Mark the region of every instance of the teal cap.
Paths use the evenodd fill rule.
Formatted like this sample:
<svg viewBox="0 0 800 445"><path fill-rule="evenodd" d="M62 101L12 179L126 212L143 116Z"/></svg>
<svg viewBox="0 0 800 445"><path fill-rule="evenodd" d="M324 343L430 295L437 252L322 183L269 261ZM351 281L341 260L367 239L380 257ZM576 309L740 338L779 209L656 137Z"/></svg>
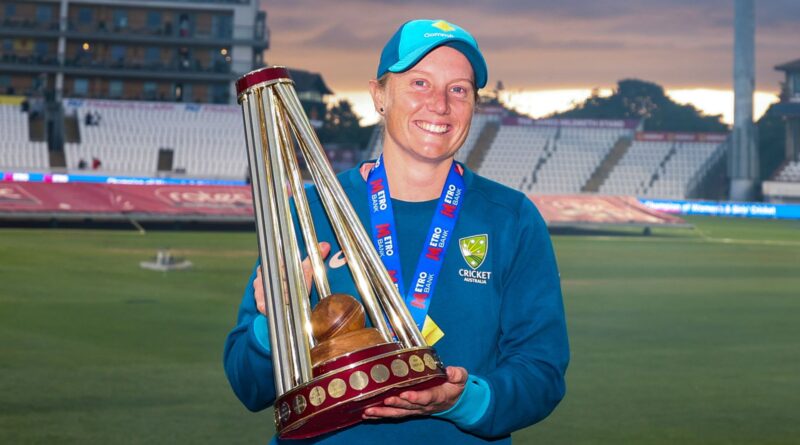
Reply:
<svg viewBox="0 0 800 445"><path fill-rule="evenodd" d="M483 88L487 82L487 69L485 61L475 39L464 29L450 22L443 20L412 20L402 25L387 43L383 49L377 72L377 79L388 72L399 73L406 71L415 65L432 50L440 46L449 46L461 52L469 61L473 69L476 87Z"/></svg>

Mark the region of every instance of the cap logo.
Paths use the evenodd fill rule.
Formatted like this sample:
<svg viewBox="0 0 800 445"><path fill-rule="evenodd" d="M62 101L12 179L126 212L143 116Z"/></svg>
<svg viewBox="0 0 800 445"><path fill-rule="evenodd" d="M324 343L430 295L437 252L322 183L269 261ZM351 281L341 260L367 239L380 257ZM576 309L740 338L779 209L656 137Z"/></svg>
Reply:
<svg viewBox="0 0 800 445"><path fill-rule="evenodd" d="M447 22L443 20L441 20L434 23L430 26L432 26L441 30L442 31L447 32L454 31L456 28Z"/></svg>

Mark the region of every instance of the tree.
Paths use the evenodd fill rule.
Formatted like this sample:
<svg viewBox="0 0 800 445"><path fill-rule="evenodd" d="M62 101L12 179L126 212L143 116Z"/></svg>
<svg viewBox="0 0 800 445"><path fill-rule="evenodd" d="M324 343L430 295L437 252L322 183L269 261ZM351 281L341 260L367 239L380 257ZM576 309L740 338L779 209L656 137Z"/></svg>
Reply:
<svg viewBox="0 0 800 445"><path fill-rule="evenodd" d="M704 114L692 105L684 105L676 103L666 95L663 88L657 84L635 79L626 79L618 82L617 87L612 95L607 97L601 97L595 90L591 96L571 110L551 116L561 118L622 119L644 119L644 129L648 131L701 132L719 132L728 131L728 127L721 122L721 116L717 115L712 116Z"/></svg>
<svg viewBox="0 0 800 445"><path fill-rule="evenodd" d="M327 109L324 122L322 127L318 132L320 140L323 144L354 144L362 149L368 142L373 126L363 127L360 124L360 118L354 111L351 104L348 100L342 99L329 105Z"/></svg>

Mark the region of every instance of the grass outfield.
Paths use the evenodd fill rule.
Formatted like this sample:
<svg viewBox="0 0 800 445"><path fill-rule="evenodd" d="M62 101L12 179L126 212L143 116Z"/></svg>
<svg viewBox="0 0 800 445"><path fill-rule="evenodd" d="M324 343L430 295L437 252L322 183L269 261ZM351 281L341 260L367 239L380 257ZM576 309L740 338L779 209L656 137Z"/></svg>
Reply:
<svg viewBox="0 0 800 445"><path fill-rule="evenodd" d="M568 373L568 397L546 421L515 434L515 444L796 443L800 434L800 222L692 218L696 231L657 231L648 238L627 233L553 236L563 280L573 358ZM233 398L220 365L224 337L232 326L243 286L255 255L255 235L245 233L152 232L0 229L0 444L190 444L264 444L272 431L271 413L250 414ZM195 262L194 269L166 274L138 269L138 264L164 245Z"/></svg>

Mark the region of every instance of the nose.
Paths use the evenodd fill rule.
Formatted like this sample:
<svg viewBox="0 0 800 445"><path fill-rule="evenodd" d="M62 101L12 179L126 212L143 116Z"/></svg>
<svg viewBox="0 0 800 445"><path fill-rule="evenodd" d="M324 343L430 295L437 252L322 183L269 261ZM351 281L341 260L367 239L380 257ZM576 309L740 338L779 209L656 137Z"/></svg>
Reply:
<svg viewBox="0 0 800 445"><path fill-rule="evenodd" d="M447 93L446 89L437 89L432 90L428 102L428 106L429 110L435 113L440 114L447 114L449 107Z"/></svg>

